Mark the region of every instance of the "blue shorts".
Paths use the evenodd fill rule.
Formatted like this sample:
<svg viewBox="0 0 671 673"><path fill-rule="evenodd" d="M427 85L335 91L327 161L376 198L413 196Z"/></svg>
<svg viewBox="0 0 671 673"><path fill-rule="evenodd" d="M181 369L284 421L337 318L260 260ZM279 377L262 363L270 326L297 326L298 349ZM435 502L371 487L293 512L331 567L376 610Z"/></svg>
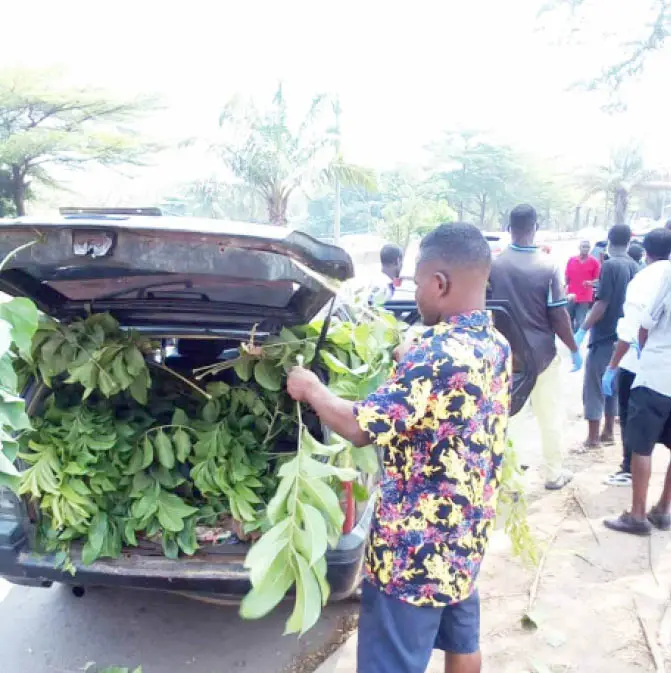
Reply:
<svg viewBox="0 0 671 673"><path fill-rule="evenodd" d="M456 654L470 654L479 651L480 610L477 590L464 601L441 608L414 606L387 595L372 584L364 581L358 632L357 673L424 673L428 665L433 648Z"/></svg>

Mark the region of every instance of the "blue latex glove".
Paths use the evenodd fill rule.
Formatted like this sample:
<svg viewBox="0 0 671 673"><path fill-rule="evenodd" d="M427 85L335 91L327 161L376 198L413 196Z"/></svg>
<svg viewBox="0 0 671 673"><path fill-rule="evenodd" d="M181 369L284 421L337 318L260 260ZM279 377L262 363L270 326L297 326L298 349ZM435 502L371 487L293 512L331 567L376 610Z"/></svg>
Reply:
<svg viewBox="0 0 671 673"><path fill-rule="evenodd" d="M608 366L603 376L601 385L603 394L607 397L612 397L614 394L614 381L616 374L617 370Z"/></svg>
<svg viewBox="0 0 671 673"><path fill-rule="evenodd" d="M579 328L575 333L574 337L577 345L580 347L587 333L585 329Z"/></svg>
<svg viewBox="0 0 671 673"><path fill-rule="evenodd" d="M637 359L640 359L641 355L641 348L639 343L637 339L636 341L633 341L630 345L636 353L637 357Z"/></svg>
<svg viewBox="0 0 671 673"><path fill-rule="evenodd" d="M581 355L579 349L571 354L573 366L571 370L573 372L579 371L582 367L583 363L583 359Z"/></svg>

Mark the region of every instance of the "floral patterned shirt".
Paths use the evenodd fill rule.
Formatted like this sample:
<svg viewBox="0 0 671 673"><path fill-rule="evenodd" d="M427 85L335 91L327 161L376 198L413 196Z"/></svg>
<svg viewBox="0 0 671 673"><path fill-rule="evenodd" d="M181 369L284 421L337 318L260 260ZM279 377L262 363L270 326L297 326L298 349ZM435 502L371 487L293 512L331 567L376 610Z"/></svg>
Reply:
<svg viewBox="0 0 671 673"><path fill-rule="evenodd" d="M368 579L388 594L413 605L439 607L465 600L472 594L495 513L510 403L511 355L507 341L496 331L487 312L477 311L456 316L427 331L399 364L391 379L354 408L357 421L383 452L384 472L371 528L366 565Z"/></svg>

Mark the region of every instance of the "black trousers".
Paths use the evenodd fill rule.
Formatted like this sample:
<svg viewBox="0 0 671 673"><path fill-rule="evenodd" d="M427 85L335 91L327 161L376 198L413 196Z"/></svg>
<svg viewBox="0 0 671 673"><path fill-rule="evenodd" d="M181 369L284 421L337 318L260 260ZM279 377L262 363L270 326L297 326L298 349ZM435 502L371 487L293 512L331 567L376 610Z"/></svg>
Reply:
<svg viewBox="0 0 671 673"><path fill-rule="evenodd" d="M619 369L618 374L618 396L620 424L623 447L623 461L620 468L624 472L631 473L631 465L632 451L630 446L629 449L625 441L624 443L625 430L628 418L628 410L631 387L635 378L635 374L625 369Z"/></svg>

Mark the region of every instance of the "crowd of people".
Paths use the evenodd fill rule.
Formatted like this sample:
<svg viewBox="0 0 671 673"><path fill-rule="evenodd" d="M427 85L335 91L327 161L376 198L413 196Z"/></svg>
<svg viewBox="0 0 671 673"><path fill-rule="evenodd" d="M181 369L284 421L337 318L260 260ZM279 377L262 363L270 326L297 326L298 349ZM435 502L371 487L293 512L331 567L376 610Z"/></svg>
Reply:
<svg viewBox="0 0 671 673"><path fill-rule="evenodd" d="M493 261L487 241L476 227L463 223L442 224L422 239L415 271L416 301L426 331L395 350L397 366L389 379L362 401L338 398L312 371L296 366L289 372L287 390L294 399L312 406L324 424L356 446L377 445L383 465L378 499L371 524L359 623L357 669L359 673L424 673L434 648L445 651L445 673L480 673L481 665L479 646L480 607L476 582L495 515L506 437L520 431L509 415L515 356L486 309L486 297L508 301L529 343L537 376L529 402L540 427L546 489L559 490L570 482L573 476L563 465L562 361L557 352L557 337L569 348L573 372L584 369L583 399L587 430L584 452L615 439L616 419L619 415L623 444L622 465L606 479L612 485L631 485L632 509L605 522L610 529L647 536L652 528L671 529L671 465L659 500L649 511L646 506L652 452L656 443L671 445L671 228L654 229L644 237L640 258L628 226L618 224L609 230L607 250L591 254L589 241L583 241L563 273L534 241L538 227L534 207L520 204L510 215L511 245ZM402 264L402 249L389 245L381 250L382 269L371 290L370 302L389 299L395 294Z"/></svg>

